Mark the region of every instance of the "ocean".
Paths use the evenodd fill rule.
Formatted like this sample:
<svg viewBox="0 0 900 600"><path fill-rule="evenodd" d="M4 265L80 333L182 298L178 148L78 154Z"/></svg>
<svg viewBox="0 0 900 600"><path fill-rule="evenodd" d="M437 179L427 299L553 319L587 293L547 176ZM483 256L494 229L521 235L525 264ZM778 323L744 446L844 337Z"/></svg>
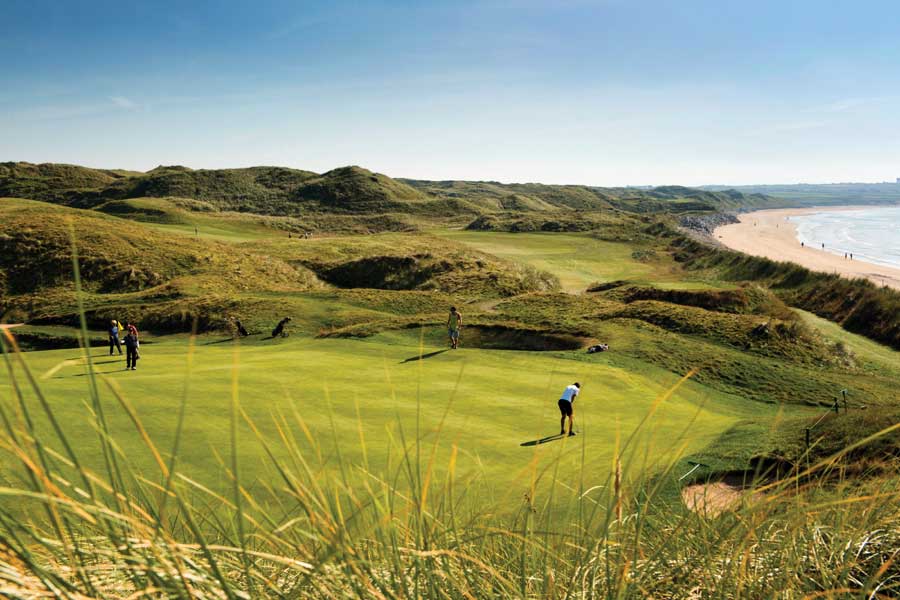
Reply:
<svg viewBox="0 0 900 600"><path fill-rule="evenodd" d="M835 211L824 210L818 213L789 217L797 225L797 238L808 246L820 248L824 242L826 250L841 256L852 253L854 258L871 263L900 268L900 206L890 207L866 207L859 210Z"/></svg>

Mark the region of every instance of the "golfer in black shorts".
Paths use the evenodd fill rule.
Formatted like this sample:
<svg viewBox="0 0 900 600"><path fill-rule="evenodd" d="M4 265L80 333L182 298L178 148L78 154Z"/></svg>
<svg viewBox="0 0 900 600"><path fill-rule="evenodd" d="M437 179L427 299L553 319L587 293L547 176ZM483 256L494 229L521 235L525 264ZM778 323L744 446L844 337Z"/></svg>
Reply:
<svg viewBox="0 0 900 600"><path fill-rule="evenodd" d="M560 435L566 434L565 427L565 421L567 417L569 421L568 436L574 436L573 427L573 406L578 394L580 391L580 383L577 382L566 387L562 394L558 404L561 414L561 428Z"/></svg>

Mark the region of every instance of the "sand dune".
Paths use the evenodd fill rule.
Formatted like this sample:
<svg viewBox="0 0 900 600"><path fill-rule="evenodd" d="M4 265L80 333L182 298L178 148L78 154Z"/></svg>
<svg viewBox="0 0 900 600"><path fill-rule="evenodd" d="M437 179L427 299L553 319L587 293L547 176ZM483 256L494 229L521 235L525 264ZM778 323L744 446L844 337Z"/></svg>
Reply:
<svg viewBox="0 0 900 600"><path fill-rule="evenodd" d="M900 289L900 269L867 263L859 260L850 260L821 248L802 247L796 236L796 226L787 218L791 216L819 212L823 209L783 209L758 211L739 215L739 223L718 227L714 234L720 242L731 249L776 260L793 262L813 270L839 274L850 278L865 277L877 283ZM839 210L859 210L864 207L843 207ZM829 206L828 211L838 210Z"/></svg>

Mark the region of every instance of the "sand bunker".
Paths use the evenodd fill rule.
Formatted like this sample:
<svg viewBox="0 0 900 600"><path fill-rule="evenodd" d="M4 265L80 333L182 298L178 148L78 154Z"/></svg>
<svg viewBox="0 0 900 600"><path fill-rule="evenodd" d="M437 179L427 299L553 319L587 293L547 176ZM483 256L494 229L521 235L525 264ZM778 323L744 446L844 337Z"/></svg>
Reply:
<svg viewBox="0 0 900 600"><path fill-rule="evenodd" d="M753 503L759 501L763 494L759 492L753 492L745 484L742 477L727 477L721 480L689 485L682 489L681 496L686 507L690 510L704 516L715 517L727 511L736 509L748 503Z"/></svg>

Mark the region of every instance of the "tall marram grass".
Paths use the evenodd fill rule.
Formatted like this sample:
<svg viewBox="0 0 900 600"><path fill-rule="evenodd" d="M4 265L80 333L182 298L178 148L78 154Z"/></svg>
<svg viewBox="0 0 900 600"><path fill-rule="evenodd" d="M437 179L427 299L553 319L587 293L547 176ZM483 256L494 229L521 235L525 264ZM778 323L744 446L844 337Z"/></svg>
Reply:
<svg viewBox="0 0 900 600"><path fill-rule="evenodd" d="M113 382L93 373L87 350L87 406L103 452L101 470L86 466L8 329L2 331L5 380L0 392L0 448L6 480L0 488L0 596L19 598L462 598L887 598L900 596L900 485L897 477L844 481L836 474L843 450L781 481L763 483L736 508L716 516L687 512L674 492L684 463L675 456L644 480L579 481L566 487L555 464L533 469L531 490L517 506L484 506L476 496L477 483L456 468L458 449L453 445L447 465L435 465L442 423L419 422L414 432L400 428L394 449L383 466L323 461L319 446L298 412L274 415L276 435L266 436L241 408L237 376L232 384L231 447L222 450L221 475L227 494L203 486L180 467L180 441L190 390L186 379L183 397L177 399L174 444L161 449L143 427L139 414ZM280 482L270 487L245 485L238 447L242 421L265 449ZM628 471L629 463L652 460L637 448L636 433L621 440L611 472ZM116 437L138 434L155 469L135 469L135 456L123 454ZM107 424L112 410L123 411L131 420L134 432L111 431ZM423 432L436 429L439 434L426 444ZM898 425L875 435L896 435Z"/></svg>

